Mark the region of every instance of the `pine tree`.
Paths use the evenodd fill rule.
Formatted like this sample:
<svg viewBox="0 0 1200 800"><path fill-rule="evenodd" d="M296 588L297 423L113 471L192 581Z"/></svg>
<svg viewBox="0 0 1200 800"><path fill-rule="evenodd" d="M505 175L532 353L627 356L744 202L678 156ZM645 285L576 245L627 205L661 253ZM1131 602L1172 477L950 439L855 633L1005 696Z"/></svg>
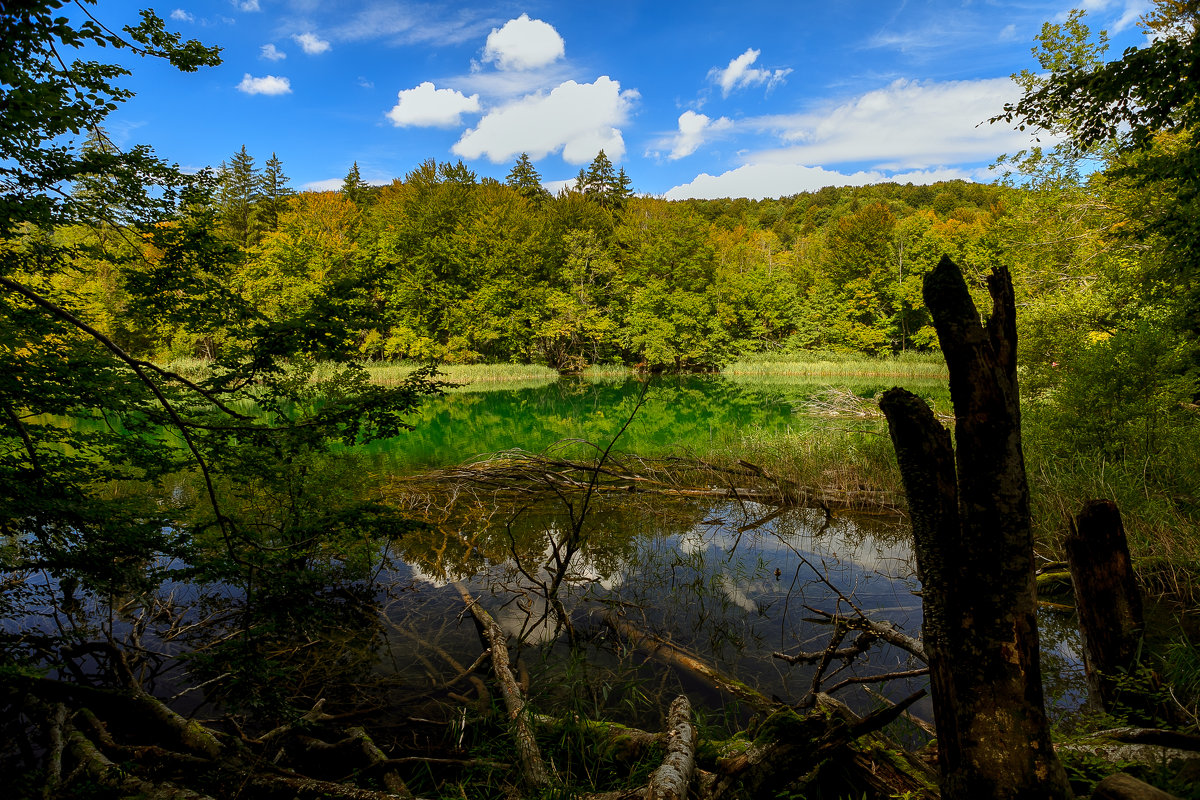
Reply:
<svg viewBox="0 0 1200 800"><path fill-rule="evenodd" d="M356 205L361 206L367 201L369 188L367 183L361 177L356 160L345 177L341 191L344 196Z"/></svg>
<svg viewBox="0 0 1200 800"><path fill-rule="evenodd" d="M265 167L260 186L261 199L258 208L258 218L266 229L273 231L278 230L279 218L286 205L287 199L295 195L295 191L288 185L288 179L282 169L282 163L273 151L272 156L265 163Z"/></svg>
<svg viewBox="0 0 1200 800"><path fill-rule="evenodd" d="M261 177L252 157L243 145L228 162L223 162L218 172L219 182L217 201L219 219L231 238L245 248L253 243L255 232L254 210L260 198Z"/></svg>
<svg viewBox="0 0 1200 800"><path fill-rule="evenodd" d="M550 195L542 185L541 176L531 162L527 153L522 152L506 179L507 185L514 188L523 196L535 202L543 200Z"/></svg>

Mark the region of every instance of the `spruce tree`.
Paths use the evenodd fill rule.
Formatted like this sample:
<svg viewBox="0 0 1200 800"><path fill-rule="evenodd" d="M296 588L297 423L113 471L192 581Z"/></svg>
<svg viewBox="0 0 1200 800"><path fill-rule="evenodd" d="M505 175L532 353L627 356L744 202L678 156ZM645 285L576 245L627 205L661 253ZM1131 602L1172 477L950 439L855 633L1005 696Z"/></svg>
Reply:
<svg viewBox="0 0 1200 800"><path fill-rule="evenodd" d="M620 208L626 198L631 195L630 182L623 169L618 173L604 151L600 150L586 170L581 169L576 179L575 188L607 208Z"/></svg>
<svg viewBox="0 0 1200 800"><path fill-rule="evenodd" d="M246 248L253 243L255 232L254 210L260 198L261 175L243 144L239 151L227 162L223 162L219 170L218 205L218 216L223 226L233 240Z"/></svg>
<svg viewBox="0 0 1200 800"><path fill-rule="evenodd" d="M258 208L258 219L265 228L272 231L278 230L279 218L286 205L287 199L295 195L295 191L287 184L289 180L282 170L282 163L273 151L271 157L265 163L265 168L260 185L261 198Z"/></svg>
<svg viewBox="0 0 1200 800"><path fill-rule="evenodd" d="M368 185L361 177L356 160L345 177L341 191L344 196L356 205L361 206L368 200Z"/></svg>
<svg viewBox="0 0 1200 800"><path fill-rule="evenodd" d="M523 196L533 201L539 201L548 197L548 192L542 185L541 176L531 162L527 153L522 152L506 179L507 185L514 188Z"/></svg>

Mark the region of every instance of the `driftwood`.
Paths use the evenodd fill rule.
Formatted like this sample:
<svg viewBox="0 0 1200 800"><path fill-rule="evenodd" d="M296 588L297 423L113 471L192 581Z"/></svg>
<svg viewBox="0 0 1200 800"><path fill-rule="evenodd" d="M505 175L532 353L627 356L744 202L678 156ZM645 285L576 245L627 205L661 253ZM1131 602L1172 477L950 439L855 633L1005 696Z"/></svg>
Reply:
<svg viewBox="0 0 1200 800"><path fill-rule="evenodd" d="M695 768L695 753L697 742L697 732L691 718L693 712L686 696L680 696L673 701L668 714L667 729L668 740L667 753L662 764L651 776L648 783L646 795L647 800L686 800L688 790Z"/></svg>
<svg viewBox="0 0 1200 800"><path fill-rule="evenodd" d="M602 623L624 638L629 644L657 661L682 670L718 690L737 698L756 710L769 712L779 705L750 687L723 674L701 660L677 647L641 630L609 609L598 614Z"/></svg>
<svg viewBox="0 0 1200 800"><path fill-rule="evenodd" d="M471 595L466 586L458 582L457 587L468 611L476 621L481 637L491 654L493 671L510 721L524 782L534 787L548 787L554 780L542 757L532 730L524 697L511 671L507 643L507 635L492 617Z"/></svg>

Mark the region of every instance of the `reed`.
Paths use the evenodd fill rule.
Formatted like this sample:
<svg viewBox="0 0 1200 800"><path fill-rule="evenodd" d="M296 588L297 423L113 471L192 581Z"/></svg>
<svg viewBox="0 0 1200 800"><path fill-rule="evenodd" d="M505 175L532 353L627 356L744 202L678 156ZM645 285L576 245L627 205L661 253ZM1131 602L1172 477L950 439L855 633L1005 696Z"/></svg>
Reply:
<svg viewBox="0 0 1200 800"><path fill-rule="evenodd" d="M873 358L855 354L814 352L786 356L761 354L740 359L722 369L721 374L727 376L778 377L873 378L904 379L947 379L947 371L940 353L907 353L892 357Z"/></svg>

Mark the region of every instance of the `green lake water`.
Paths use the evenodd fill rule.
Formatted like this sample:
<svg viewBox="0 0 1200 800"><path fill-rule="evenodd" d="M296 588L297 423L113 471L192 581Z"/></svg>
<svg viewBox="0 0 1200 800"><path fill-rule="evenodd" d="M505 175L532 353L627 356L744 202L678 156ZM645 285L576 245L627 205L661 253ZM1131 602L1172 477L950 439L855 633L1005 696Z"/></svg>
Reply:
<svg viewBox="0 0 1200 800"><path fill-rule="evenodd" d="M600 381L566 378L545 385L507 388L502 383L468 386L426 402L410 420L416 429L397 438L369 445L365 451L383 459L393 470L404 471L458 464L492 453L515 449L538 452L562 440L579 439L605 447L630 416L646 382L640 380ZM836 421L806 414L806 405L834 384L821 379L730 379L719 375L650 378L646 401L618 443L618 449L644 456L705 454L718 447L735 446L744 435L770 436L836 426L882 430L881 422L850 418ZM884 378L839 382L859 397L870 398L896 384ZM902 385L938 404L949 398L943 381L907 381Z"/></svg>

